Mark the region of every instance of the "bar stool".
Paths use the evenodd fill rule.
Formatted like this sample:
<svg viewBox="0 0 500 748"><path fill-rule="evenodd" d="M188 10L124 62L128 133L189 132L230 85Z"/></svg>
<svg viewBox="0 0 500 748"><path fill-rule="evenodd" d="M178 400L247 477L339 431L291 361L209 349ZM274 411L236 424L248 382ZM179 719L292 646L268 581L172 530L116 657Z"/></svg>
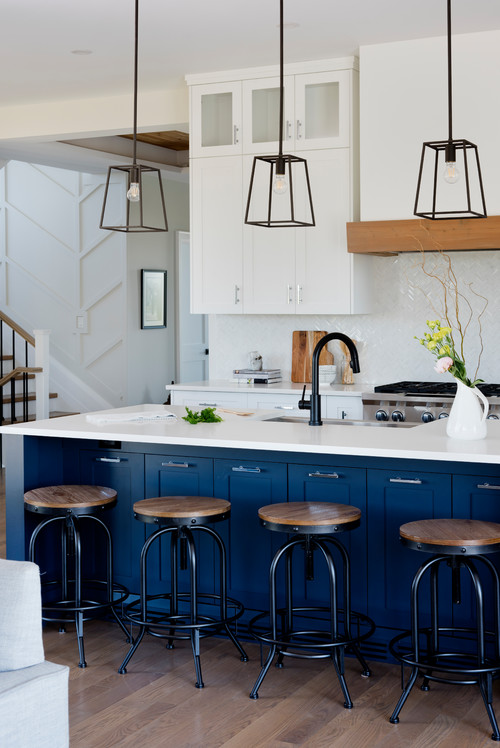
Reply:
<svg viewBox="0 0 500 748"><path fill-rule="evenodd" d="M248 662L248 656L229 626L243 614L244 608L240 602L227 596L227 568L225 546L220 536L207 524L229 519L231 506L228 501L211 497L193 496L172 496L140 500L133 505L134 517L141 522L155 524L159 528L148 537L142 549L140 559L140 599L125 606L124 616L133 623L140 626L140 631L119 669L119 673L126 673L126 667L146 634L167 640L167 648L172 649L174 640L190 640L194 659L197 688L204 688L200 658L200 638L216 634L223 629L239 652L241 661ZM147 559L152 545L164 535L170 535L170 592L153 595L147 593ZM198 592L197 567L202 563L195 546L194 531L212 538L219 553L219 593ZM178 570L189 568L189 592L179 591ZM207 615L200 613L199 606L217 606L219 613ZM161 604L162 600L168 602L168 611Z"/></svg>
<svg viewBox="0 0 500 748"><path fill-rule="evenodd" d="M400 541L409 548L435 554L423 563L414 576L411 587L411 630L401 633L390 642L390 651L401 663L403 691L389 721L396 725L399 721L399 715L419 674L423 676L422 690L429 690L429 681L462 685L478 684L493 731L491 738L500 741L500 734L492 703L492 680L500 675L500 585L498 572L487 555L500 551L500 524L476 520L458 519L433 519L407 523L400 527ZM476 627L440 626L438 606L438 572L441 565L451 566L451 578L453 603L460 604L462 595L460 573L463 568L471 580L475 595ZM494 604L494 632L486 632L485 626L483 582L478 574L478 567L489 572L493 588ZM419 617L419 586L428 570L430 574L430 627L421 627ZM403 681L405 664L412 668L406 685ZM487 653L488 645L493 655Z"/></svg>
<svg viewBox="0 0 500 748"><path fill-rule="evenodd" d="M268 505L259 509L258 514L262 526L271 531L295 533L276 553L271 563L269 575L270 601L270 611L255 616L249 624L250 632L262 643L270 645L269 653L249 697L257 700L259 689L276 655L278 655L276 666L281 668L285 656L308 659L332 659L344 698L344 707L350 709L353 705L344 675L344 654L347 649L353 653L361 664L363 677L369 677L371 672L358 647L359 642L369 637L375 629L375 624L366 616L351 610L350 595L350 563L348 554L342 543L332 536L358 527L362 511L352 506L327 502L290 502ZM305 552L306 580L314 579L313 557L314 551L319 551L326 564L328 572L330 600L329 606L296 607L293 602L292 557L296 547ZM294 614L327 613L325 624L329 628L301 630L294 628ZM285 608L278 608L276 583L278 566L282 558L285 562ZM343 609L337 604L339 596L335 564L330 545L340 552L343 578ZM257 630L257 623L269 615L270 628L263 632Z"/></svg>
<svg viewBox="0 0 500 748"><path fill-rule="evenodd" d="M108 528L97 514L116 505L116 491L106 487L87 485L57 485L33 489L24 494L25 510L41 515L48 515L48 519L42 519L31 534L29 545L29 561L35 561L37 542L42 530L55 523L61 523L61 578L49 581L42 581L42 620L61 623L60 632L66 631L64 624L73 619L75 623L79 653L79 668L85 668L87 664L85 660L83 626L84 621L94 618L109 609L130 642L129 633L115 610L128 596L128 589L113 581L112 539ZM82 520L90 521L104 530L107 566L105 579L84 579L82 572ZM60 589L59 598L56 589Z"/></svg>

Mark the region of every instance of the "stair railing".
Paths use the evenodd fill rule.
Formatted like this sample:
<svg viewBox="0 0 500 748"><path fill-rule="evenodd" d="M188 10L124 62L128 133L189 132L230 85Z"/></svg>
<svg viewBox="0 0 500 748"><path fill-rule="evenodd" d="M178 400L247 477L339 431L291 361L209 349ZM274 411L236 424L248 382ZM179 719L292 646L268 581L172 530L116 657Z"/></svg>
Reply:
<svg viewBox="0 0 500 748"><path fill-rule="evenodd" d="M0 310L0 423L6 420L4 413L4 404L10 408L10 422L28 421L28 407L29 397L28 384L30 375L35 375L36 419L49 417L49 330L35 330L33 337ZM13 369L5 374L5 357L11 357ZM16 382L22 379L22 393L16 393ZM5 404L4 399L4 391L10 383L10 394ZM21 402L22 414L16 414L16 402ZM30 364L34 357L34 365ZM16 365L18 361L23 363Z"/></svg>

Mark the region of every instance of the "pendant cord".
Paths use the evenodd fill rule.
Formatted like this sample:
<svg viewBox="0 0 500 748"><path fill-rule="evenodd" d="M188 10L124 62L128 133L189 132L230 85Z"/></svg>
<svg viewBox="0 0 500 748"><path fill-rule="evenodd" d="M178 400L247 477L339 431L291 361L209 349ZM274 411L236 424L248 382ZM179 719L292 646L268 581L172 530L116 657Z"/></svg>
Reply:
<svg viewBox="0 0 500 748"><path fill-rule="evenodd" d="M137 135L137 100L138 78L138 10L139 0L135 0L135 36L134 59L134 111L133 134L133 165L136 165Z"/></svg>
<svg viewBox="0 0 500 748"><path fill-rule="evenodd" d="M279 157L282 158L283 154L283 146L282 142L283 136L283 121L284 115L283 110L284 88L284 81L283 62L284 58L283 51L283 40L284 36L283 25L283 0L280 0L280 101L279 124Z"/></svg>
<svg viewBox="0 0 500 748"><path fill-rule="evenodd" d="M447 46L448 68L448 139L450 142L453 140L452 135L452 62L451 39L451 0L447 0Z"/></svg>

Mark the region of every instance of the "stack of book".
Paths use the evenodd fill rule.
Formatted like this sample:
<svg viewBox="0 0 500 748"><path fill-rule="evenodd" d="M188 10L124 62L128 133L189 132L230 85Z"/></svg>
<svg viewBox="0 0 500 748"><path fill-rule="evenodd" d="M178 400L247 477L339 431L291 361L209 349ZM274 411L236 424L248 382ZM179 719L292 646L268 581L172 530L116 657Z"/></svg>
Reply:
<svg viewBox="0 0 500 748"><path fill-rule="evenodd" d="M252 369L235 369L233 372L233 377L235 381L257 384L266 384L278 382L282 379L280 369L271 369L256 371Z"/></svg>

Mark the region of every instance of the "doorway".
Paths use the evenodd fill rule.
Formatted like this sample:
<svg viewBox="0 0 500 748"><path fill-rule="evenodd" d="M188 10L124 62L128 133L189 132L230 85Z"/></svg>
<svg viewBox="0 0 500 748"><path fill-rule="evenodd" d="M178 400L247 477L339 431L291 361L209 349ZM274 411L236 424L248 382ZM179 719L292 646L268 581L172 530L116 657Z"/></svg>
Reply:
<svg viewBox="0 0 500 748"><path fill-rule="evenodd" d="M187 383L203 381L208 380L208 321L206 315L190 313L190 233L183 231L177 231L175 243L176 281L177 288L176 301L176 383Z"/></svg>

